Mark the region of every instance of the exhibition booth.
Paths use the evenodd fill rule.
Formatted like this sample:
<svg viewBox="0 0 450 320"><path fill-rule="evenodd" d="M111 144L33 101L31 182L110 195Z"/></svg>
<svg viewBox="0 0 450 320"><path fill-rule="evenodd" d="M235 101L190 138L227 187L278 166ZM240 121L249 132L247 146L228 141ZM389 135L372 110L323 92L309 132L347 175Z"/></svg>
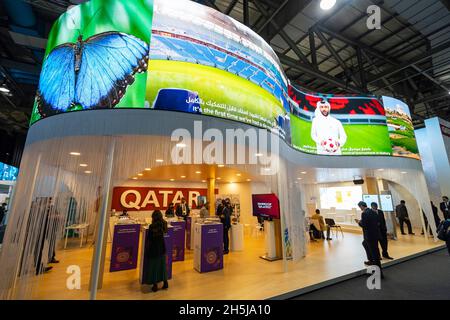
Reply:
<svg viewBox="0 0 450 320"><path fill-rule="evenodd" d="M393 250L402 256L435 247L432 238L405 239L396 236L395 205L406 199L412 225L419 232L424 226L424 216L432 221L431 208L408 107L401 101L388 97L335 95L304 92L291 86L275 53L262 38L233 19L209 8L190 1L141 0L132 2L121 0L92 0L69 10L60 17L51 31L31 124L22 160L9 223L0 260L4 273L0 275L1 298L64 298L145 299L266 298L354 270L364 258L362 253L352 257L351 252L360 251L361 230L354 221L361 215L356 205L359 201L378 202L388 218L393 239L398 238ZM189 217L166 216L169 227L165 236L166 262L171 288L150 296L142 284L150 271L146 257L148 229L155 209L165 213L171 203L179 206L183 197L190 209ZM341 239L336 232L334 242L309 243L308 218L317 209L343 228ZM217 204L228 198L232 209L229 254L225 254L223 246L224 226L216 215ZM83 276L66 287L67 273L79 273ZM200 207L205 201L209 203L209 216L201 216ZM341 266L327 271L333 261L340 261ZM321 270L316 278L305 276L314 270ZM121 19L114 19L118 10L125 16Z"/></svg>

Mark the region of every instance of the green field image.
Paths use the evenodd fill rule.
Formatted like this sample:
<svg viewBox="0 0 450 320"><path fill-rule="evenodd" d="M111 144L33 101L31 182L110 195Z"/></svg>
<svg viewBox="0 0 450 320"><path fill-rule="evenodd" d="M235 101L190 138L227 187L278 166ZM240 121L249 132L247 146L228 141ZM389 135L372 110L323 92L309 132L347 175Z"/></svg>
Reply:
<svg viewBox="0 0 450 320"><path fill-rule="evenodd" d="M401 128L389 132L392 148L394 151L394 155L409 156L416 158L418 158L418 154L419 152L414 133L414 129L411 123L405 119L388 117L388 124L391 124L395 126L399 126Z"/></svg>
<svg viewBox="0 0 450 320"><path fill-rule="evenodd" d="M177 88L197 92L201 101L202 114L238 121L260 127L270 129L274 127L276 117L284 113L284 109L280 101L267 91L252 82L233 74L213 67L184 62L160 60L152 60L149 64L146 94L146 99L152 107L159 90L166 88Z"/></svg>
<svg viewBox="0 0 450 320"><path fill-rule="evenodd" d="M359 124L345 125L344 123L343 127L347 135L347 142L342 148L342 155L392 155L391 145L387 126L381 125L373 125ZM311 132L312 122L307 121L291 115L291 127L292 143L295 148L302 151L312 153L316 153L316 144L311 137Z"/></svg>

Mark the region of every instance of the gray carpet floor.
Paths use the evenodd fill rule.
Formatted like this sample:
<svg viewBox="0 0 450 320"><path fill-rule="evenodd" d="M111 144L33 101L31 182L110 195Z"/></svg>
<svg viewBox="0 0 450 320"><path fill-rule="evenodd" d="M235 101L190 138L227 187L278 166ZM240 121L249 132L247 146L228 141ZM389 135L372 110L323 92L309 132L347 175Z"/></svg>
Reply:
<svg viewBox="0 0 450 320"><path fill-rule="evenodd" d="M366 284L368 276L363 276L352 279L293 298L293 300L403 300L433 300L440 299L450 300L450 257L446 248L445 249L398 264L384 269L385 279L381 281L381 290L369 290Z"/></svg>

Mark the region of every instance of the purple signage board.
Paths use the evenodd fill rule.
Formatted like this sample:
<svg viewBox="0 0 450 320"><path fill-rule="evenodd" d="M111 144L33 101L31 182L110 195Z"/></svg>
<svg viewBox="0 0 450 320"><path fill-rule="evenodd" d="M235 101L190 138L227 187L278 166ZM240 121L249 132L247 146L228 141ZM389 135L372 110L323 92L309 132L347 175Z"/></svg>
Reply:
<svg viewBox="0 0 450 320"><path fill-rule="evenodd" d="M119 224L114 226L114 232L111 256L110 271L111 272L133 269L137 268L138 252L139 246L140 228L141 228L140 224L125 224L121 225Z"/></svg>
<svg viewBox="0 0 450 320"><path fill-rule="evenodd" d="M164 238L166 250L166 267L167 271L168 279L172 279L172 271L173 251L173 244L174 232L174 228L170 227L169 226L167 234L165 234Z"/></svg>
<svg viewBox="0 0 450 320"><path fill-rule="evenodd" d="M173 261L184 261L185 259L185 251L186 229L186 222L184 221L175 221L177 222L172 222L170 223L173 228L173 239L172 243L173 247L172 254Z"/></svg>
<svg viewBox="0 0 450 320"><path fill-rule="evenodd" d="M201 272L208 272L223 269L223 224L203 224L201 230Z"/></svg>
<svg viewBox="0 0 450 320"><path fill-rule="evenodd" d="M186 249L191 250L191 235L192 219L189 215L186 219Z"/></svg>

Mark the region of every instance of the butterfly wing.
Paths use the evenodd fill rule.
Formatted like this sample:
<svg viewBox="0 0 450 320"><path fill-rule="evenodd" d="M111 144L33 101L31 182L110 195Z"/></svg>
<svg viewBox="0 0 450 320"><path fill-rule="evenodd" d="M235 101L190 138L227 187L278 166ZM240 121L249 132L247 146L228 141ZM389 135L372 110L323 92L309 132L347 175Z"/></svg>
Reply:
<svg viewBox="0 0 450 320"><path fill-rule="evenodd" d="M75 44L64 44L53 49L48 56L43 65L38 88L37 99L39 113L44 117L66 111L73 104L75 96L75 53Z"/></svg>
<svg viewBox="0 0 450 320"><path fill-rule="evenodd" d="M128 86L133 83L135 74L147 70L149 49L148 44L141 40L133 36L121 33L113 32L107 32L92 37L88 39L83 43L82 50L82 60L76 83L75 93L76 103L80 104L84 109L101 108L111 108L118 104L125 93Z"/></svg>

